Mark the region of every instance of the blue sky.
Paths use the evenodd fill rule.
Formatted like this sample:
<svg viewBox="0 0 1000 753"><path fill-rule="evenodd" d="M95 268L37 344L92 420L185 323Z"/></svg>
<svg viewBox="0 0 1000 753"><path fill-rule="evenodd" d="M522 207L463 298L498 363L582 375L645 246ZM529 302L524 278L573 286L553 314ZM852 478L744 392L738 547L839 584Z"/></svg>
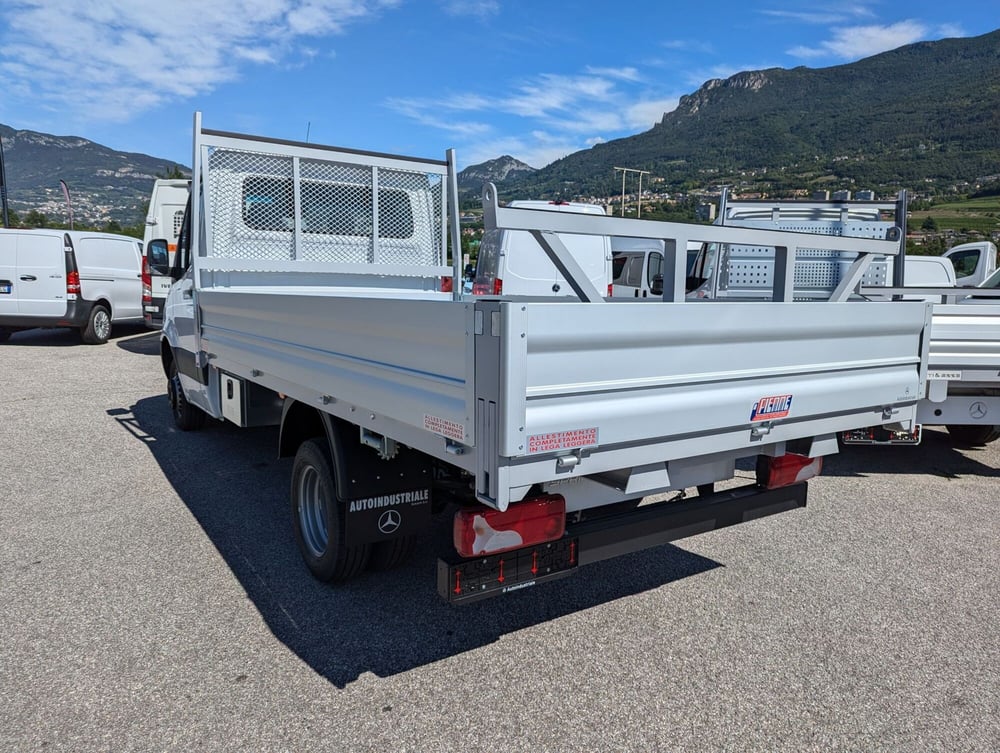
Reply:
<svg viewBox="0 0 1000 753"><path fill-rule="evenodd" d="M11 127L86 138L119 150L141 152L190 165L192 112L203 110L205 127L439 159L447 148L456 147L460 168L508 153L536 167L591 145L645 131L706 80L760 68L839 65L917 41L983 34L1000 27L1000 0L862 0L816 3L793 0L712 0L708 2L535 2L507 0L2 0L0 26L0 122Z"/></svg>

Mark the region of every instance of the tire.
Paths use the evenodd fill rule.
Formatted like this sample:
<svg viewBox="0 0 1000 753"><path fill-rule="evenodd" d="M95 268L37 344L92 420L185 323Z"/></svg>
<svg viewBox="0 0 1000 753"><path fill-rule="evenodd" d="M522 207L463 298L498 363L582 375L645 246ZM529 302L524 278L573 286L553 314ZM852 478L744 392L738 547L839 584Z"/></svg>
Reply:
<svg viewBox="0 0 1000 753"><path fill-rule="evenodd" d="M4 328L0 328L0 343L5 342L11 338L12 332L11 330Z"/></svg>
<svg viewBox="0 0 1000 753"><path fill-rule="evenodd" d="M372 544L368 568L377 572L390 570L398 567L409 559L414 549L415 543L415 536L404 536L399 538L379 542Z"/></svg>
<svg viewBox="0 0 1000 753"><path fill-rule="evenodd" d="M167 393L175 426L182 431L196 431L204 426L207 416L202 410L188 402L184 394L175 363L171 363L168 381Z"/></svg>
<svg viewBox="0 0 1000 753"><path fill-rule="evenodd" d="M330 461L329 445L325 439L312 439L303 443L297 451L293 465L290 497L295 537L304 560L314 577L323 582L343 582L362 572L368 564L370 552L369 544L346 547L344 540L344 526L343 509L337 502L335 481Z"/></svg>
<svg viewBox="0 0 1000 753"><path fill-rule="evenodd" d="M81 330L80 336L83 343L94 345L103 344L107 342L111 332L111 315L109 310L105 306L98 304L92 308L86 325Z"/></svg>
<svg viewBox="0 0 1000 753"><path fill-rule="evenodd" d="M984 445L1000 438L1000 426L984 425L947 425L946 427L955 445L961 447L975 447Z"/></svg>

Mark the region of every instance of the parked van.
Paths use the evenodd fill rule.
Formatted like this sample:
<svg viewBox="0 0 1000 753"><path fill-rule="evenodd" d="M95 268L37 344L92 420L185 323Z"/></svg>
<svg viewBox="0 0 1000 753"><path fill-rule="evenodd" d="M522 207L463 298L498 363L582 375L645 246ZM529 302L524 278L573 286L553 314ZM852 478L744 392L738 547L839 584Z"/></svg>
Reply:
<svg viewBox="0 0 1000 753"><path fill-rule="evenodd" d="M472 291L474 295L574 296L575 292L529 232L518 230L499 230L496 238L487 233L484 237L480 248ZM603 295L610 295L611 279L611 239L607 236L572 234L559 234L560 239L583 269L593 285ZM574 213L606 215L604 208L598 205L577 202L530 200L511 201L509 207Z"/></svg>
<svg viewBox="0 0 1000 753"><path fill-rule="evenodd" d="M169 275L181 230L189 192L189 181L185 179L159 179L154 182L146 220L143 243L149 257L143 265L143 310L147 326L158 329L162 324L163 304L172 281ZM165 241L164 245L153 247L150 242L156 238Z"/></svg>
<svg viewBox="0 0 1000 753"><path fill-rule="evenodd" d="M6 341L14 331L40 327L69 327L78 329L83 343L98 344L108 341L113 322L143 322L141 278L142 245L137 239L125 236L94 232L47 229L0 229L0 341Z"/></svg>
<svg viewBox="0 0 1000 753"><path fill-rule="evenodd" d="M662 297L662 271L664 254L662 242L633 238L613 236L611 240L612 256L612 297L657 298ZM694 264L702 244L690 241L687 248L686 265L686 273L689 279Z"/></svg>

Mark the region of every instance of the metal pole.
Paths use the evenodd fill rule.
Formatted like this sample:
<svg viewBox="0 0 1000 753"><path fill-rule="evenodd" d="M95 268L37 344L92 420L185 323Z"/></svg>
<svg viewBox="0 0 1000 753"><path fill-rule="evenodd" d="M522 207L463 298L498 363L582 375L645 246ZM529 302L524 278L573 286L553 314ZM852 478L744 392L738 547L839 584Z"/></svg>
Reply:
<svg viewBox="0 0 1000 753"><path fill-rule="evenodd" d="M68 212L70 230L74 229L72 205L71 204L70 194L67 183L63 180L59 180L64 194Z"/></svg>
<svg viewBox="0 0 1000 753"><path fill-rule="evenodd" d="M644 171L639 171L638 185L637 202L637 219L641 217L641 186L642 176Z"/></svg>
<svg viewBox="0 0 1000 753"><path fill-rule="evenodd" d="M624 217L625 201L625 182L627 173L627 169L622 169L622 193L621 212L621 216Z"/></svg>
<svg viewBox="0 0 1000 753"><path fill-rule="evenodd" d="M2 225L5 229L10 227L6 184L5 167L2 139L0 135L0 208L2 215Z"/></svg>

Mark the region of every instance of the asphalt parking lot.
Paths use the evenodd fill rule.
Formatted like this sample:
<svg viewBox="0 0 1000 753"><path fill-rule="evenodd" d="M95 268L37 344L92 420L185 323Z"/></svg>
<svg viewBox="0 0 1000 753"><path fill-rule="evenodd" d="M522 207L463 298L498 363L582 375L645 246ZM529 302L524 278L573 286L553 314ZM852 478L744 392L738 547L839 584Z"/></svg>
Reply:
<svg viewBox="0 0 1000 753"><path fill-rule="evenodd" d="M587 567L574 577L463 608L449 608L434 593L435 558L427 546L402 569L332 588L311 580L294 546L287 496L291 462L275 458L276 430L215 425L193 435L172 428L154 333L121 329L105 346L81 346L70 331L17 332L0 350L0 751L605 751L1000 751L1000 446L957 451L942 432L930 430L918 448L854 448L828 461L824 476L811 483L808 508Z"/></svg>

